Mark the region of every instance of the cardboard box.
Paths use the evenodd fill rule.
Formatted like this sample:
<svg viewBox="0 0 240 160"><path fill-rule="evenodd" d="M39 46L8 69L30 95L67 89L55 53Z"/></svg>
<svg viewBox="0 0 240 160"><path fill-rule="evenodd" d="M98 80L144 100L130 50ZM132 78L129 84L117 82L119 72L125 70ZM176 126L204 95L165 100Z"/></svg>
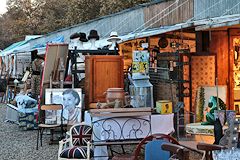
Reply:
<svg viewBox="0 0 240 160"><path fill-rule="evenodd" d="M172 102L168 100L159 100L157 101L156 102L156 109L157 113L163 114L167 114L172 113Z"/></svg>

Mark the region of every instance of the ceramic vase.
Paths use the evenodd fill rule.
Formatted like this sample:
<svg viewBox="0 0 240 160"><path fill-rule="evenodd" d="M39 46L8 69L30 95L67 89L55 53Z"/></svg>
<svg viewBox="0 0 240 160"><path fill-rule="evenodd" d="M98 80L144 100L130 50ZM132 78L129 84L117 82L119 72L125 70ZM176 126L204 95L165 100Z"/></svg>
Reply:
<svg viewBox="0 0 240 160"><path fill-rule="evenodd" d="M234 122L236 117L236 113L235 110L226 110L226 119L228 126L231 126Z"/></svg>

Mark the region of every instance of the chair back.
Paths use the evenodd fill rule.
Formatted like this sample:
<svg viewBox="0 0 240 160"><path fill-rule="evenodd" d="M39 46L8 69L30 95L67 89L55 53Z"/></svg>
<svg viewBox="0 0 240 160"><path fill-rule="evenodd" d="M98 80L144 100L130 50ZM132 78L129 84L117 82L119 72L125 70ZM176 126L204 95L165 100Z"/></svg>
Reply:
<svg viewBox="0 0 240 160"><path fill-rule="evenodd" d="M169 160L170 156L170 152L168 151L166 151L162 150L161 146L166 143L170 143L168 141L161 139L159 140L154 140L147 143L145 147L145 160L151 160L149 159L156 160Z"/></svg>
<svg viewBox="0 0 240 160"><path fill-rule="evenodd" d="M56 122L54 123L61 123L62 126L63 122L63 106L60 104L44 104L46 105L42 105L40 109L40 116L39 120L41 124L42 123L51 124L52 122L49 123L48 121L52 121L55 117ZM60 112L60 113L58 112L59 110ZM44 112L45 110L45 114Z"/></svg>
<svg viewBox="0 0 240 160"><path fill-rule="evenodd" d="M81 124L76 124L71 127L70 130L70 137L72 140L72 145L75 146L87 146L87 143L92 141L92 127L83 123L79 123Z"/></svg>
<svg viewBox="0 0 240 160"><path fill-rule="evenodd" d="M63 108L64 107L60 104L46 104L48 105L43 105L41 106L41 110L62 110Z"/></svg>
<svg viewBox="0 0 240 160"><path fill-rule="evenodd" d="M140 155L141 150L143 147L143 145L152 141L155 141L151 143L150 142L149 148L153 148L151 147L153 146L157 146L158 149L155 149L150 152L160 152L161 148L161 144L164 143L170 143L177 144L179 145L178 141L172 137L168 135L162 134L154 134L149 136L148 136L143 139L137 146L134 152L134 160L138 160L138 156ZM148 148L146 145L147 149L148 149ZM151 157L150 158L151 160Z"/></svg>

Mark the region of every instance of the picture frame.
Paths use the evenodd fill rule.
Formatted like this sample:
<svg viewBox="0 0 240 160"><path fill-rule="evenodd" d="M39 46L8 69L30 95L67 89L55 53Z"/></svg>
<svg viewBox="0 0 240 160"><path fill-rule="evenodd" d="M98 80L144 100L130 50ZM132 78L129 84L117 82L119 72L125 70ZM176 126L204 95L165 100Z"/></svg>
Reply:
<svg viewBox="0 0 240 160"><path fill-rule="evenodd" d="M46 88L45 91L45 104L62 104L63 106L63 123L66 124L73 125L82 121L81 116L82 118L81 112L82 114L82 101L83 103L82 96L82 89L80 88L55 88L49 89L51 88ZM56 112L58 113L45 113L45 122L48 123L52 124L56 122L54 121L57 121L57 123L61 123L60 119L61 115L61 112ZM75 96L71 93L74 92L75 92ZM76 98L76 94L78 94L78 98ZM78 103L73 103L73 101L75 101ZM71 96L70 98L69 100L69 96ZM65 93L64 95L62 94ZM48 118L47 116L48 114Z"/></svg>
<svg viewBox="0 0 240 160"><path fill-rule="evenodd" d="M149 78L148 73L149 75L149 52L144 50L142 51L134 51L132 55L133 59L132 66L132 79L144 79Z"/></svg>

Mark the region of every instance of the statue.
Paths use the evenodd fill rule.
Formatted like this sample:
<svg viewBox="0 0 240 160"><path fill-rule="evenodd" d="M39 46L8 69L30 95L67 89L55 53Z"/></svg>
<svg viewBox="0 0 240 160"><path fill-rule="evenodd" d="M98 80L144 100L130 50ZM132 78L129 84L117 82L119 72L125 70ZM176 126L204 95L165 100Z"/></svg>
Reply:
<svg viewBox="0 0 240 160"><path fill-rule="evenodd" d="M217 97L215 96L211 96L208 103L208 108L209 106L210 110L211 111L207 112L206 117L206 122L203 122L200 124L205 125L213 125L215 121L215 118L214 111L217 110L226 110L226 104L219 98L218 97L219 105L219 109L218 109L217 104Z"/></svg>

